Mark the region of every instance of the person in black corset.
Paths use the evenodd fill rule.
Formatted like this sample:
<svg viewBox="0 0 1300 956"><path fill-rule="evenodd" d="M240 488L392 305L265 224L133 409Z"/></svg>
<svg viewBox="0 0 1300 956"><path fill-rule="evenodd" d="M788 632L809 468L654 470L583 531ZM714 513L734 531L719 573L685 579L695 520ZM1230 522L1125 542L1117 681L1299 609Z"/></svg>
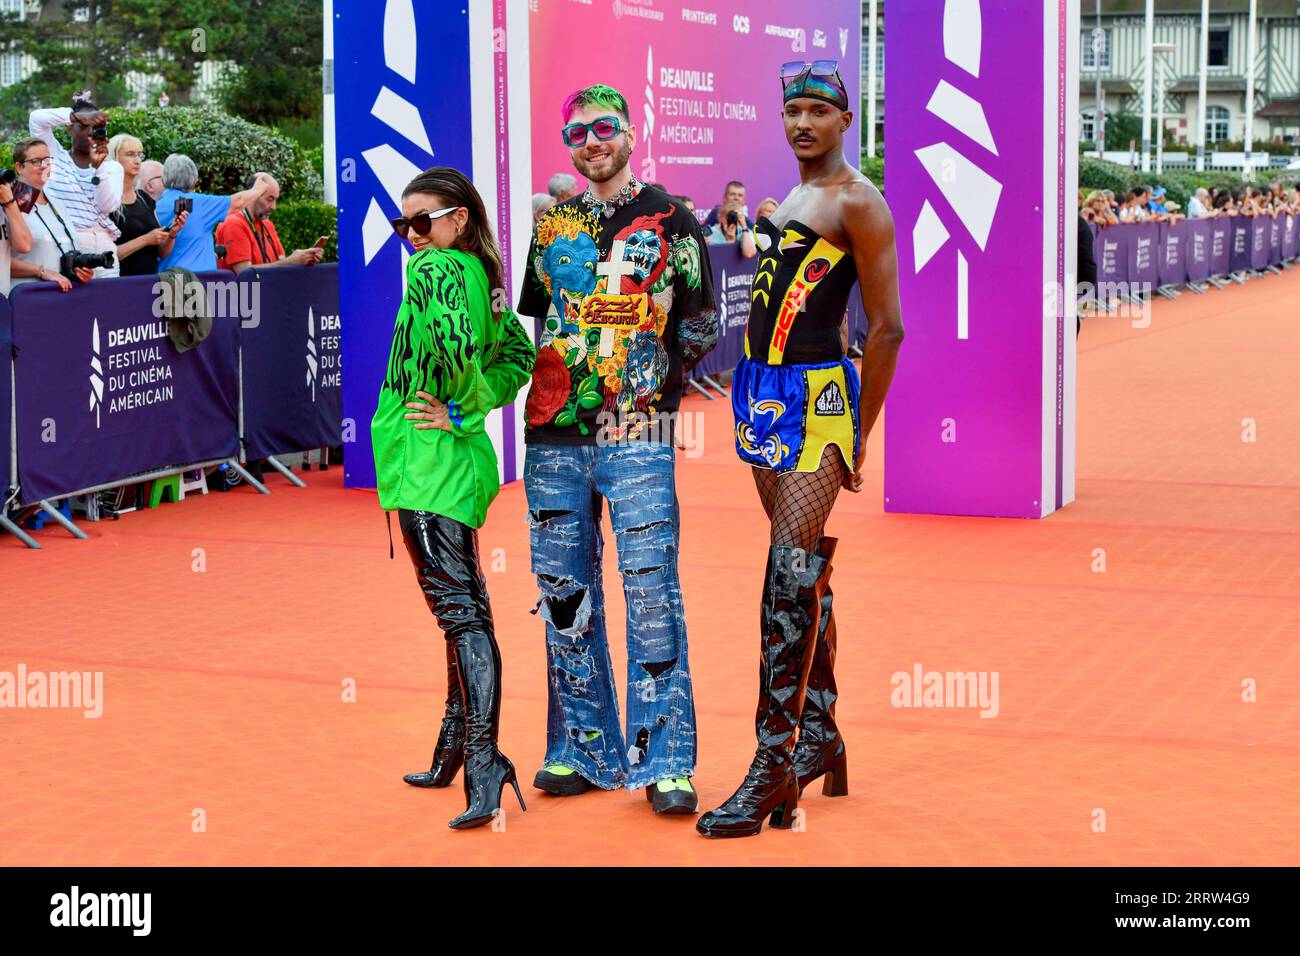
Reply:
<svg viewBox="0 0 1300 956"><path fill-rule="evenodd" d="M156 216L154 199L140 187L139 177L145 154L140 140L128 134L117 134L108 142L108 158L122 164L124 178L121 206L110 216L121 232L116 242L121 277L157 274L159 259L170 254L177 233L184 223L187 214L181 213L169 229L162 228Z"/></svg>
<svg viewBox="0 0 1300 956"><path fill-rule="evenodd" d="M860 491L866 441L889 389L903 335L892 218L881 194L843 155L843 135L854 119L835 60L787 63L781 68L785 133L799 163L801 180L770 217L760 217L755 229L759 255L743 356L734 375L732 394L737 454L750 465L771 529L761 606L760 683L756 722L758 749L742 784L723 805L701 816L696 828L705 836L730 837L758 834L765 816L777 827L792 827L801 789L825 775L824 794L836 796L847 794L846 751L834 720L836 635L829 578L836 539L822 536L839 488ZM857 280L869 323L860 383L853 363L845 357L841 328L850 291Z"/></svg>

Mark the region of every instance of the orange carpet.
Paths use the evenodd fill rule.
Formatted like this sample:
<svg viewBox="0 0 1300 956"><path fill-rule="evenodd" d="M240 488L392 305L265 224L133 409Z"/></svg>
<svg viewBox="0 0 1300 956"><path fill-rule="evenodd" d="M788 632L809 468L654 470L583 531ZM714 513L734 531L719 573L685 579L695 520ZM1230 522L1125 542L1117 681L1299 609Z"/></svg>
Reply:
<svg viewBox="0 0 1300 956"><path fill-rule="evenodd" d="M270 498L242 489L89 526L88 542L47 528L38 553L0 536L4 601L0 671L101 670L106 678L102 718L64 710L0 710L0 865L325 864L980 864L1179 865L1300 864L1300 388L1300 272L1155 305L1149 329L1115 318L1086 319L1079 355L1078 501L1046 521L883 515L880 430L871 436L865 492L841 498L829 530L841 539L835 583L840 641L840 715L852 768L846 800L807 792L802 830L713 843L695 835L692 818L653 818L641 794L599 792L558 800L525 787L526 815L508 797L505 831L450 832L445 823L464 807L460 790L412 790L399 777L427 765L443 692L443 647L400 548L394 562L374 494L341 488L341 469L309 474L307 491L273 478ZM739 781L753 749L757 603L766 532L749 476L731 452L729 406L694 397L686 405L706 418L704 456L679 462L684 523L682 567L702 745L697 781L706 808L724 799ZM480 538L506 665L502 745L527 782L543 754L546 697L542 624L533 615L523 486L505 487ZM992 720L971 709L895 709L889 678L920 663L926 670L999 672L1000 711ZM606 568L616 671L623 673L622 597L610 547ZM1241 441L1245 418L1255 420L1256 441Z"/></svg>

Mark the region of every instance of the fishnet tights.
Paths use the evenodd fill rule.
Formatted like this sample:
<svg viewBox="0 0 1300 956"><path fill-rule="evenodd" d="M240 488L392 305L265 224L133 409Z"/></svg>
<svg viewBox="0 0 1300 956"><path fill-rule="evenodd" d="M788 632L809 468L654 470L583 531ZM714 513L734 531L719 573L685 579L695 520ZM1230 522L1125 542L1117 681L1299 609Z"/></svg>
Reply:
<svg viewBox="0 0 1300 956"><path fill-rule="evenodd" d="M771 544L798 547L810 552L815 550L848 470L837 446L832 444L825 447L818 469L813 472L792 471L779 474L767 468L753 468L754 479L764 509L771 522Z"/></svg>

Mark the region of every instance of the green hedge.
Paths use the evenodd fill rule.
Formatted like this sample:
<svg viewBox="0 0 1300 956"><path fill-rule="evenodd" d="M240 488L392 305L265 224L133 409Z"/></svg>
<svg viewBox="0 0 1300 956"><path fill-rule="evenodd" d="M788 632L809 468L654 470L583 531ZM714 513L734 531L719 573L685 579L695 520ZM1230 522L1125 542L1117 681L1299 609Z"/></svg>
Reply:
<svg viewBox="0 0 1300 956"><path fill-rule="evenodd" d="M331 238L325 248L324 261L337 261L338 256L337 241L337 210L335 206L315 200L279 202L271 218L275 224L277 232L287 252L313 245L320 235L327 235Z"/></svg>
<svg viewBox="0 0 1300 956"><path fill-rule="evenodd" d="M1080 157L1079 186L1083 194L1095 189L1109 189L1119 194L1140 184L1165 186L1169 199L1179 203L1185 211L1189 201L1198 188L1239 189L1245 184L1240 175L1229 171L1168 170L1162 174L1146 173L1093 157ZM1283 170L1257 171L1253 186L1263 189L1274 181L1293 182L1300 178L1300 174Z"/></svg>
<svg viewBox="0 0 1300 956"><path fill-rule="evenodd" d="M868 157L864 155L861 159L860 171L869 178L883 194L885 190L884 167L884 158Z"/></svg>
<svg viewBox="0 0 1300 956"><path fill-rule="evenodd" d="M248 175L260 171L269 172L279 181L283 198L319 200L323 194L322 174L304 148L294 140L275 131L207 107L170 107L137 109L115 108L110 111L110 134L128 132L140 139L148 157L162 161L170 153L182 153L194 160L199 170L199 191L212 194L228 194L242 190Z"/></svg>

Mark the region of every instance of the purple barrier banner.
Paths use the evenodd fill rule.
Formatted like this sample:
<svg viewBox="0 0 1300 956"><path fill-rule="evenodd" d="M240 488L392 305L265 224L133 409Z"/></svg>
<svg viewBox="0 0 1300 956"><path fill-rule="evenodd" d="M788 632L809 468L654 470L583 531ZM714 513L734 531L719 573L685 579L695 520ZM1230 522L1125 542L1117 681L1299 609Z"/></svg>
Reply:
<svg viewBox="0 0 1300 956"><path fill-rule="evenodd" d="M1128 280L1132 285L1155 287L1159 284L1160 278L1159 267L1160 263L1159 248L1162 223L1147 222L1126 224L1130 237L1128 263Z"/></svg>
<svg viewBox="0 0 1300 956"><path fill-rule="evenodd" d="M1281 214L1270 217L1269 236L1269 265L1279 265L1283 259L1283 237L1286 216Z"/></svg>
<svg viewBox="0 0 1300 956"><path fill-rule="evenodd" d="M11 481L15 479L10 470L10 453L12 437L11 426L11 361L13 354L11 311L8 298L0 294L0 460L0 514L3 514L3 501L7 499Z"/></svg>
<svg viewBox="0 0 1300 956"><path fill-rule="evenodd" d="M860 287L856 282L850 292L847 310L847 347L863 347L868 331L868 318L862 303Z"/></svg>
<svg viewBox="0 0 1300 956"><path fill-rule="evenodd" d="M1210 221L1210 274L1214 276L1227 275L1231 270L1235 217L1230 218L1220 218Z"/></svg>
<svg viewBox="0 0 1300 956"><path fill-rule="evenodd" d="M1230 259L1230 269L1233 273L1251 269L1251 241L1252 231L1251 224L1253 220L1243 216L1237 216L1232 218L1232 245Z"/></svg>
<svg viewBox="0 0 1300 956"><path fill-rule="evenodd" d="M745 259L735 244L710 244L706 247L712 271L714 287L719 315L719 336L716 347L698 363L691 373L692 378L732 371L744 353L744 337L750 310L752 284L758 261L757 257Z"/></svg>
<svg viewBox="0 0 1300 956"><path fill-rule="evenodd" d="M1128 275L1129 240L1130 234L1127 228L1118 225L1101 228L1095 226L1094 255L1096 261L1099 286L1109 286L1114 292L1116 286L1127 283ZM1112 293L1104 289L1099 289L1099 294L1108 299Z"/></svg>
<svg viewBox="0 0 1300 956"><path fill-rule="evenodd" d="M1294 260L1300 252L1300 216L1287 214L1283 242L1283 260Z"/></svg>
<svg viewBox="0 0 1300 956"><path fill-rule="evenodd" d="M1160 223L1159 285L1164 286L1182 286L1187 280L1184 249L1188 233L1189 223L1185 220L1174 223Z"/></svg>
<svg viewBox="0 0 1300 956"><path fill-rule="evenodd" d="M1269 244L1271 221L1269 217L1260 215L1253 218L1250 222L1249 232L1250 236L1250 267L1257 271L1265 269L1269 263Z"/></svg>
<svg viewBox="0 0 1300 956"><path fill-rule="evenodd" d="M257 325L247 324L241 331L245 453L249 459L341 444L342 407L338 265L334 263L247 271L240 274L240 283L256 282L259 287L260 310Z"/></svg>
<svg viewBox="0 0 1300 956"><path fill-rule="evenodd" d="M208 337L190 351L178 352L171 341L155 293L156 275L99 281L62 294L52 283L23 284L11 296L14 342L19 354L15 366L17 438L22 504L51 499L155 469L238 455L238 346L241 318L215 317ZM230 272L201 273L210 300L231 301L213 288L238 291L237 278Z"/></svg>
<svg viewBox="0 0 1300 956"><path fill-rule="evenodd" d="M1074 403L1077 146L1079 7L1077 0L1035 4L1005 1L908 0L886 4L886 166L889 171L889 203L896 224L901 304L907 335L885 409L884 508L886 512L1029 517L1045 516L1074 499Z"/></svg>
<svg viewBox="0 0 1300 956"><path fill-rule="evenodd" d="M1186 281L1199 284L1205 282L1211 273L1212 219L1185 220L1185 230L1184 261L1186 272Z"/></svg>

